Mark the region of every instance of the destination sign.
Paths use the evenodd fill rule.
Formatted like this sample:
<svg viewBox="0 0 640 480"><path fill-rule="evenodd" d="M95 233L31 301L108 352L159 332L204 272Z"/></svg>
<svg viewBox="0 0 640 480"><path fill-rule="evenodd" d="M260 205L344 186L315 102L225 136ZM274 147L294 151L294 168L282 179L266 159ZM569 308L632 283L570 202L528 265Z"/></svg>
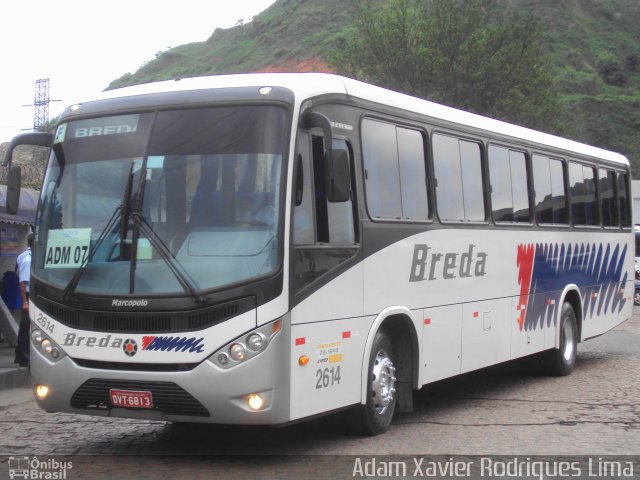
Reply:
<svg viewBox="0 0 640 480"><path fill-rule="evenodd" d="M81 266L88 256L90 246L91 232L91 228L72 228L68 229L49 230L46 252L44 268L76 268Z"/></svg>
<svg viewBox="0 0 640 480"><path fill-rule="evenodd" d="M132 115L124 115L89 119L70 122L61 130L59 126L56 136L56 143L65 139L82 138L107 135L132 133L137 131L140 114L134 114Z"/></svg>

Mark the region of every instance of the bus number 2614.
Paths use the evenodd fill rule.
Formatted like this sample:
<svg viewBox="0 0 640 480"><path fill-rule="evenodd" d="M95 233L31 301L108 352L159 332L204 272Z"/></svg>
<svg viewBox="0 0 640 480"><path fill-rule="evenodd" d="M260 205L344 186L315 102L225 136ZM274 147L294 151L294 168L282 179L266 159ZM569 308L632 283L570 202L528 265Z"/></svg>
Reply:
<svg viewBox="0 0 640 480"><path fill-rule="evenodd" d="M340 366L327 368L323 368L316 370L316 389L326 388L332 386L339 384L341 379Z"/></svg>

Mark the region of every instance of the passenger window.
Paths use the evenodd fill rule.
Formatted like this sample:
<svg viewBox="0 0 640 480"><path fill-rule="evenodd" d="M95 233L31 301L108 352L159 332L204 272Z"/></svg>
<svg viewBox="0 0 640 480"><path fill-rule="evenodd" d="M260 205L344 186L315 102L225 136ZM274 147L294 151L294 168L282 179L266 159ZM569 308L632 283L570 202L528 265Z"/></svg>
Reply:
<svg viewBox="0 0 640 480"><path fill-rule="evenodd" d="M491 192L493 217L496 222L530 222L530 214L525 153L512 150L503 147L489 146L489 168L491 183Z"/></svg>
<svg viewBox="0 0 640 480"><path fill-rule="evenodd" d="M574 225L599 225L599 215L596 197L595 174L595 169L590 167L573 162L569 163L569 173L571 200L571 206Z"/></svg>
<svg viewBox="0 0 640 480"><path fill-rule="evenodd" d="M629 205L629 201L630 197L628 189L628 178L627 174L622 173L618 173L618 181L617 185L619 209L620 213L620 222L623 227L630 227L632 222L631 219L631 213Z"/></svg>
<svg viewBox="0 0 640 480"><path fill-rule="evenodd" d="M428 207L426 174L424 152L424 138L420 132L404 128L396 127L397 138L402 202L402 215L404 219L428 220Z"/></svg>
<svg viewBox="0 0 640 480"><path fill-rule="evenodd" d="M516 151L509 151L510 161L513 198L514 222L525 222L529 223L531 220L530 206L526 160L525 153Z"/></svg>
<svg viewBox="0 0 640 480"><path fill-rule="evenodd" d="M619 225L618 218L618 211L615 193L615 171L600 168L599 171L599 181L600 202L603 224L604 227L616 227Z"/></svg>
<svg viewBox="0 0 640 480"><path fill-rule="evenodd" d="M363 156L365 171L365 184L368 210L372 218L401 218L402 211L397 144L395 126L391 124L365 119L362 123Z"/></svg>
<svg viewBox="0 0 640 480"><path fill-rule="evenodd" d="M436 180L436 194L438 213L441 220L446 221L484 221L485 217L480 148L478 143L468 141L445 135L435 134L433 140L434 165Z"/></svg>
<svg viewBox="0 0 640 480"><path fill-rule="evenodd" d="M401 127L388 123L365 119L362 123L362 135L367 207L372 218L387 219L428 220L428 208L424 151L424 140L422 134L418 131Z"/></svg>
<svg viewBox="0 0 640 480"><path fill-rule="evenodd" d="M538 223L547 224L568 224L568 212L564 179L564 170L562 160L552 158L542 155L534 154L532 158L534 182L536 219Z"/></svg>

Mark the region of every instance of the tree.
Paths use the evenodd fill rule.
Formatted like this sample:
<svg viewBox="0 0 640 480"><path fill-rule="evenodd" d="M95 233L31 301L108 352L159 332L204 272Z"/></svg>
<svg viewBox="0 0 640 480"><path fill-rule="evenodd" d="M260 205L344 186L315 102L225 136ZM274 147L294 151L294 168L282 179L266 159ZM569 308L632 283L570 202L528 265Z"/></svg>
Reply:
<svg viewBox="0 0 640 480"><path fill-rule="evenodd" d="M493 0L389 0L383 3L366 0L354 0L355 22L353 29L330 55L331 64L339 73L403 92L492 117L537 128L550 128L550 120L556 118L557 100L548 63L542 53L540 39L540 30L533 18L495 8Z"/></svg>

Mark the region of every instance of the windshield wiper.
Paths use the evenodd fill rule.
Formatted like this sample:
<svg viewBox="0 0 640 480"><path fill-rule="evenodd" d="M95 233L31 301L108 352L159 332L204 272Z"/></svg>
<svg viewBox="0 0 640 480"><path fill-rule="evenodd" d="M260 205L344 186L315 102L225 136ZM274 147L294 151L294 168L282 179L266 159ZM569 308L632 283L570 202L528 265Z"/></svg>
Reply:
<svg viewBox="0 0 640 480"><path fill-rule="evenodd" d="M133 181L134 172L133 172L135 161L132 160L127 182L123 196L122 205L123 210L120 221L120 235L121 243L126 238L127 232L129 211L129 198L130 198Z"/></svg>
<svg viewBox="0 0 640 480"><path fill-rule="evenodd" d="M131 216L142 232L149 240L156 249L169 268L181 285L185 292L189 294L195 303L201 304L206 301L204 297L197 292L193 285L194 283L188 274L182 269L180 264L176 262L175 257L160 236L154 231L152 227L140 212L133 212Z"/></svg>

